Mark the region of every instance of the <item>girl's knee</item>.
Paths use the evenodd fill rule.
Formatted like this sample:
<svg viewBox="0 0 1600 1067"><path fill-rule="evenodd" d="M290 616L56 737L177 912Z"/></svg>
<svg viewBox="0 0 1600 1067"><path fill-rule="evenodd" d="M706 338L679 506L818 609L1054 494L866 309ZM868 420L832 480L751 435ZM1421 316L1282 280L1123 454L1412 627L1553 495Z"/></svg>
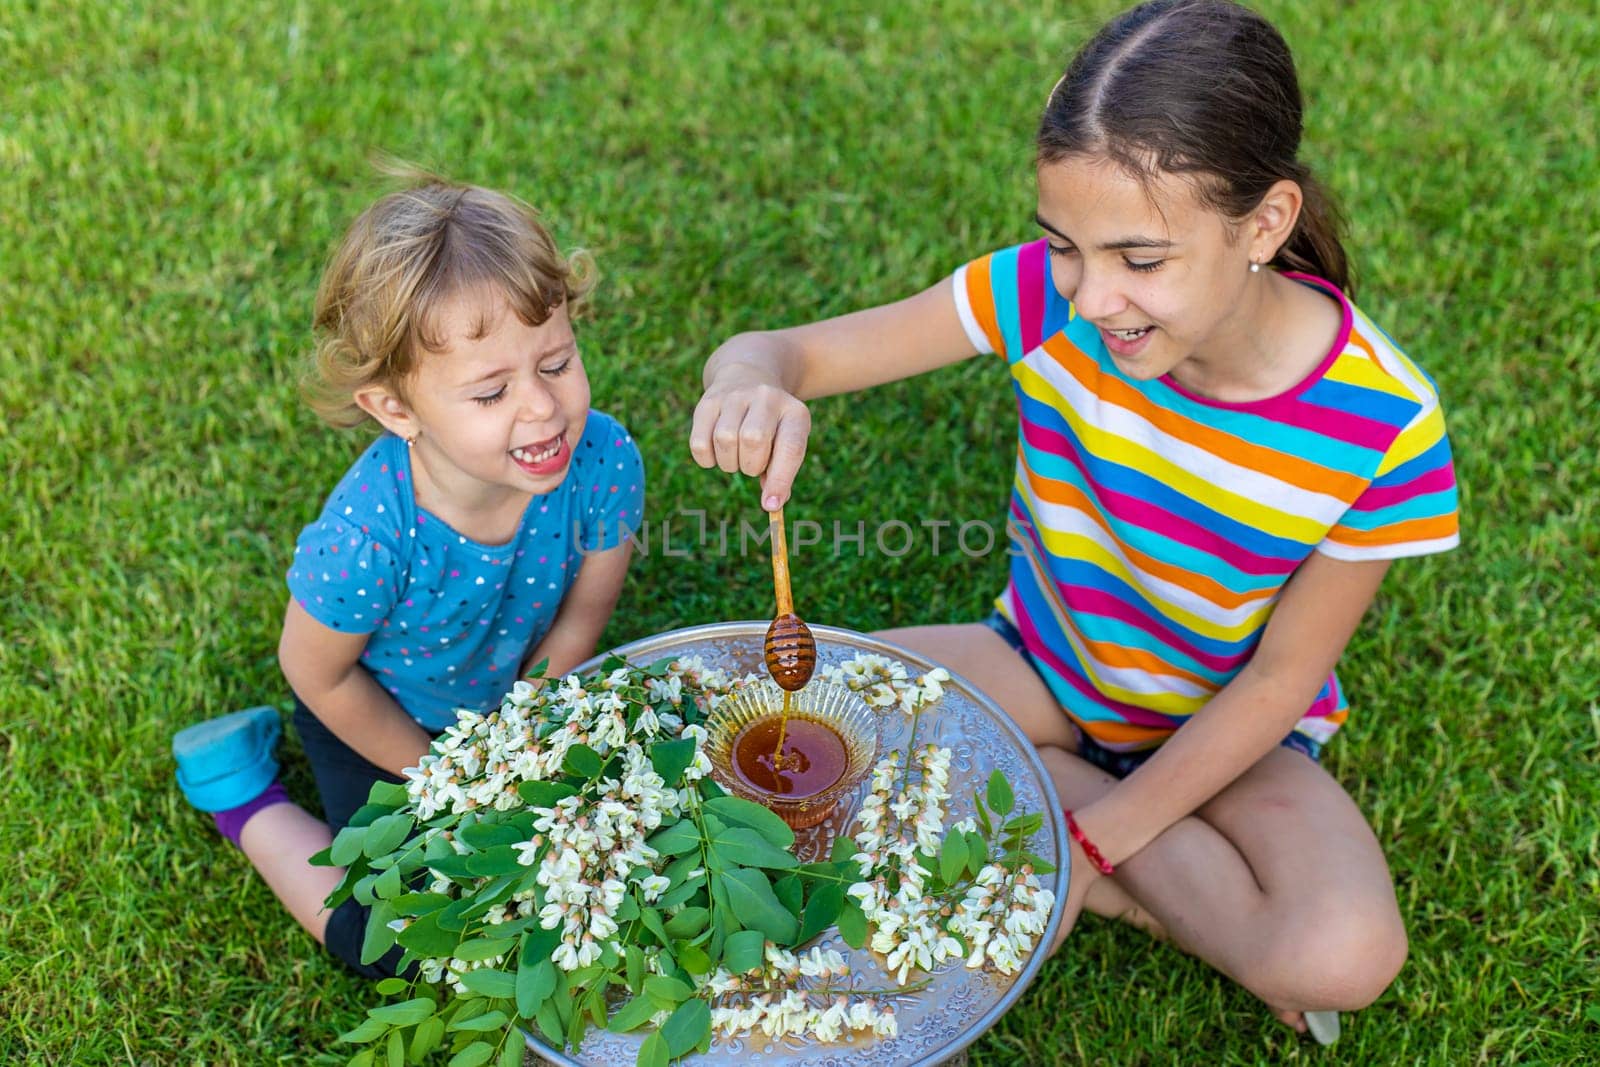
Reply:
<svg viewBox="0 0 1600 1067"><path fill-rule="evenodd" d="M1392 983L1408 956L1408 939L1399 916L1391 904L1347 905L1300 913L1282 928L1282 935L1267 955L1260 979L1264 988L1257 991L1271 1004L1302 1010L1359 1010L1376 1000Z"/></svg>

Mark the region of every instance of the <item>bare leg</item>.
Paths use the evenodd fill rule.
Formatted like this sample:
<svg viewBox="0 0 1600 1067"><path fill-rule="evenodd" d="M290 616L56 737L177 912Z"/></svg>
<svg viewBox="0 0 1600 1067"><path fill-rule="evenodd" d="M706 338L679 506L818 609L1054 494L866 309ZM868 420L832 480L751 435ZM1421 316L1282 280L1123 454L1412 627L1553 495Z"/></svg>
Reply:
<svg viewBox="0 0 1600 1067"><path fill-rule="evenodd" d="M1375 838L1346 794L1322 769L1299 753L1276 749L1191 817L1179 821L1119 868L1111 882L1171 935L1176 944L1211 964L1278 1009L1280 1018L1301 1029L1300 1011L1362 1008L1385 989L1405 958L1405 939L1387 867ZM1082 807L1116 782L1072 753L1071 732L1049 692L1031 671L1017 669L1017 654L989 628L974 624L890 631L883 637L930 656L973 681L1006 710L1040 748L1064 803ZM1101 897L1100 906L1117 907L1118 899Z"/></svg>
<svg viewBox="0 0 1600 1067"><path fill-rule="evenodd" d="M331 845L332 834L325 823L293 803L280 803L261 809L246 822L240 836L242 850L292 916L320 943L324 942L328 914L322 904L338 885L344 874L343 868L311 866L306 859Z"/></svg>

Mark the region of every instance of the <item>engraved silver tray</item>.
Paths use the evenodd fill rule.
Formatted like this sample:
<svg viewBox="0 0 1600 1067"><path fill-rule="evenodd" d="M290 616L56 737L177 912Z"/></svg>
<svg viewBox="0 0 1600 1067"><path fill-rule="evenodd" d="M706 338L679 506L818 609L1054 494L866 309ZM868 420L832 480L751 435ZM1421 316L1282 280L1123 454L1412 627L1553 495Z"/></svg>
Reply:
<svg viewBox="0 0 1600 1067"><path fill-rule="evenodd" d="M1033 838L1031 850L1059 869L1043 879L1058 901L1045 931L1021 970L1011 976L969 969L954 959L932 974L928 988L893 999L900 1031L895 1038L854 1035L827 1044L791 1037L775 1041L760 1034L714 1040L708 1053L687 1059L692 1065L739 1064L823 1067L932 1067L960 1057L963 1050L1000 1019L1035 977L1060 926L1060 902L1066 898L1068 870L1061 860L1066 834L1060 805L1050 779L1033 746L1000 708L959 675L953 675L941 700L921 716L917 742L932 741L953 750L946 824L973 815L973 798L997 767L1007 776L1016 797L1016 812L1042 812L1046 828ZM739 673L763 673L763 643L768 620L711 624L675 630L636 641L613 651L640 665L668 657L699 655L707 665ZM646 1031L620 1035L590 1028L576 1057L550 1048L536 1034L527 1034L528 1049L543 1060L566 1067L621 1067L633 1064ZM914 677L937 665L902 647L846 629L814 625L819 667L835 665L865 651L902 661ZM836 835L849 829L861 796L858 790L830 819L812 830L797 832L796 850L802 859L825 858ZM831 928L814 943L844 953L863 988L895 984L872 952L850 949ZM879 713L880 754L908 744L912 719L895 709ZM580 674L595 669L609 652L576 668Z"/></svg>

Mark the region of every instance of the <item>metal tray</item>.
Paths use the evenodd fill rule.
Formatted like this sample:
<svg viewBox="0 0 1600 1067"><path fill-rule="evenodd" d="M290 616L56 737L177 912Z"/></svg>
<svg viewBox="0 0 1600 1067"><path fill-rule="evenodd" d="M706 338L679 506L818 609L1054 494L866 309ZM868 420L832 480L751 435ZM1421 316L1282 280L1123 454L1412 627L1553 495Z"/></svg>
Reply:
<svg viewBox="0 0 1600 1067"><path fill-rule="evenodd" d="M955 959L933 974L928 988L893 999L900 1030L895 1038L859 1036L825 1044L793 1037L775 1041L758 1034L714 1041L708 1053L688 1059L694 1065L736 1064L823 1067L930 1067L961 1057L963 1050L1000 1019L1035 977L1060 925L1060 902L1066 898L1068 871L1062 859L1067 832L1053 785L1033 746L1001 709L963 678L953 675L940 701L921 717L917 741L931 741L953 749L947 824L973 814L973 797L997 767L1010 779L1020 811L1043 813L1046 829L1034 837L1033 851L1059 869L1043 880L1059 901L1045 932L1021 970L1011 976L969 969ZM762 671L763 642L768 620L712 624L681 629L642 639L614 650L639 665L671 656L700 656L707 665L741 673ZM543 1060L566 1067L621 1067L635 1063L643 1032L621 1035L590 1029L576 1057L552 1049L536 1035L527 1035L528 1048ZM877 638L840 628L812 626L818 649L818 666L835 665L865 651L902 661L914 676L936 666L922 656ZM859 801L859 793L824 824L797 835L797 850L803 858L826 856L835 835L848 829ZM851 949L830 929L815 942L844 953L864 987L894 983L871 952ZM879 713L880 752L906 745L911 719L897 711ZM597 668L604 655L577 668L577 674Z"/></svg>

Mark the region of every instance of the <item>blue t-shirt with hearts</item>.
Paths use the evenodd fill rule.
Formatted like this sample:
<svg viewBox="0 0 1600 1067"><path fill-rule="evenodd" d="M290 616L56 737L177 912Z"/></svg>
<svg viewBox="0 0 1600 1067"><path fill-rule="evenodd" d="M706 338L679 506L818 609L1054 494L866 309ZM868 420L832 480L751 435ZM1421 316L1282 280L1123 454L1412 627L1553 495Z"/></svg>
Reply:
<svg viewBox="0 0 1600 1067"><path fill-rule="evenodd" d="M400 438L385 432L357 460L330 495L319 516L301 532L286 580L291 594L312 617L333 630L371 635L360 662L421 726L434 732L453 724L457 707L483 711L497 706L516 680L524 657L549 630L562 599L576 578L585 554L613 548L641 527L645 476L640 453L629 433L609 415L591 410L566 478L552 492L532 497L514 537L503 545L483 545L463 536L414 501L409 450Z"/></svg>

